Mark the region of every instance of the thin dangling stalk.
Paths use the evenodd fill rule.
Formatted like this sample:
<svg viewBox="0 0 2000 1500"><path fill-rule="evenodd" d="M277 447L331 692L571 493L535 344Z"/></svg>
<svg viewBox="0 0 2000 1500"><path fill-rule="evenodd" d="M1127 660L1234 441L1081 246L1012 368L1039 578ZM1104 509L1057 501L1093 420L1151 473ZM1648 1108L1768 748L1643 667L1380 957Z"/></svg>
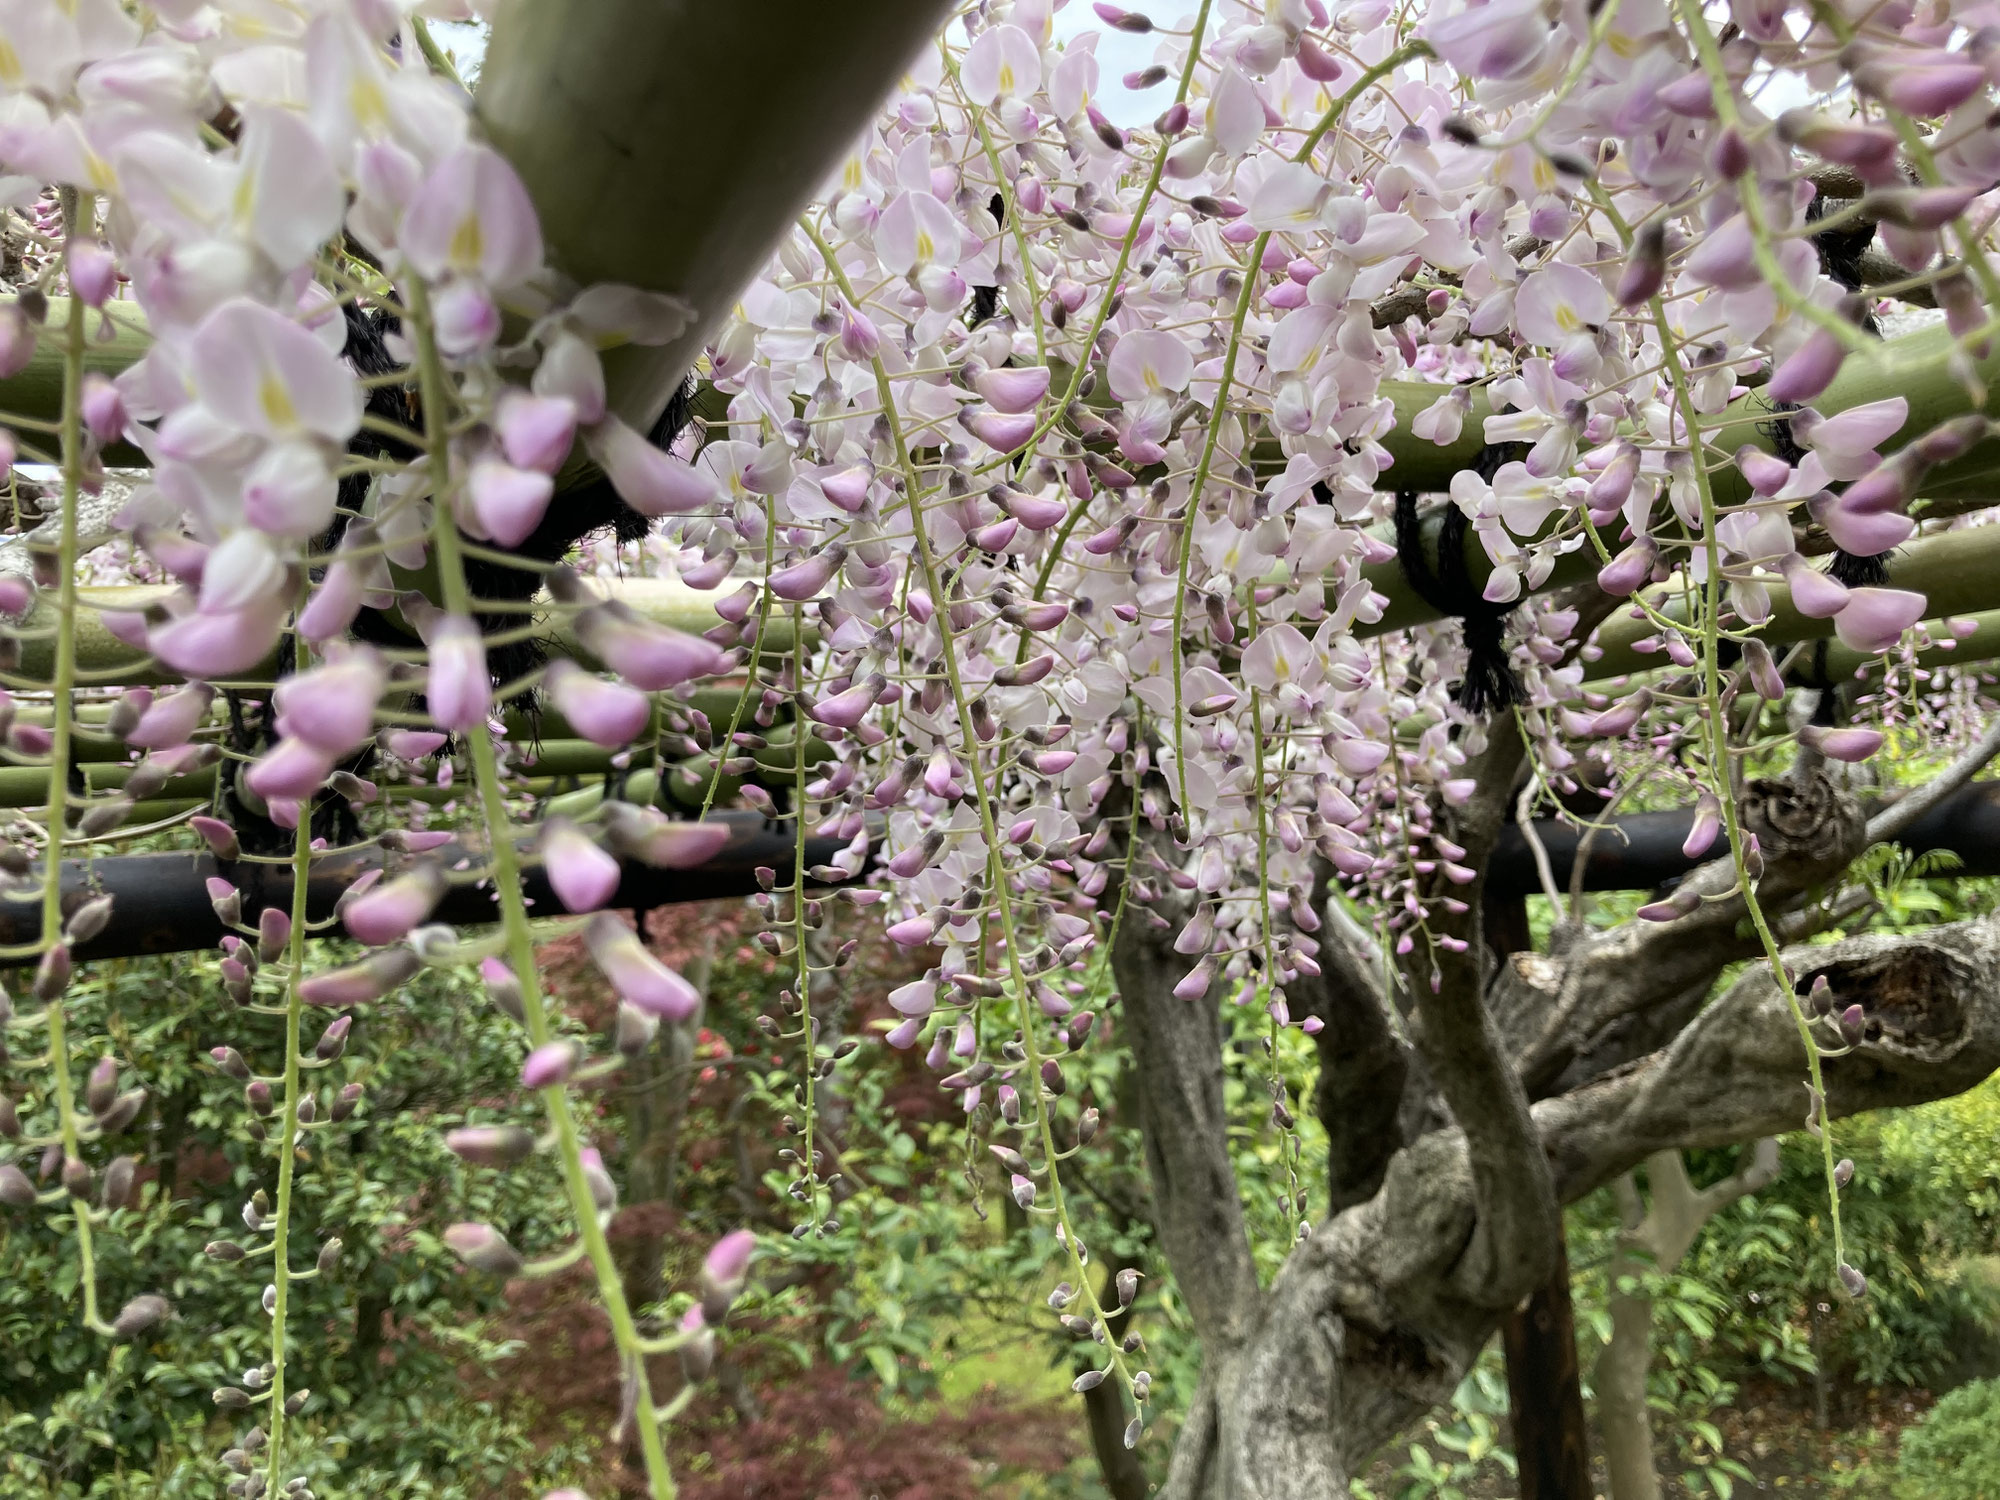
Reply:
<svg viewBox="0 0 2000 1500"><path fill-rule="evenodd" d="M57 562L57 626L51 682L52 712L39 949L45 956L61 944L63 924L61 889L63 847L68 810L68 782L74 711L78 550L78 509L84 458L81 404L88 309L80 297L70 297L64 333L61 428L62 493ZM59 992L45 1001L49 1065L53 1073L64 1161L81 1160L80 1138L67 1038L67 1015ZM73 1202L86 1327L105 1336L114 1332L99 1312L90 1208L80 1197ZM61 195L65 239L75 239L81 219L92 214L92 196L65 189Z"/></svg>
<svg viewBox="0 0 2000 1500"><path fill-rule="evenodd" d="M287 958L283 1095L280 1111L279 1176L273 1216L273 1283L276 1298L272 1309L268 1493L278 1495L283 1482L282 1463L286 1422L287 1326L290 1282L289 1237L293 1181L299 1134L298 1116L301 1093L301 1034L303 1007L299 989L304 970L309 869L312 858L311 801L307 798L300 806L293 851L293 876ZM308 666L306 642L294 632L294 663L300 672Z"/></svg>
<svg viewBox="0 0 2000 1500"><path fill-rule="evenodd" d="M561 1170L581 1239L629 1381L637 1385L634 1418L652 1500L674 1500L677 1492L664 1449L659 1416L651 1396L641 1340L604 1234L581 1155L581 1139L564 1084L557 1083L539 1090L555 1135ZM551 1039L547 1007L539 986L533 939L501 772L489 724L482 718L467 734L482 819L489 838L493 882L510 965L521 991L524 1020L531 1044L537 1048ZM474 602L466 580L453 509L447 414L450 389L430 322L426 288L413 280L410 299L434 511L433 540L444 607L453 614L472 618Z"/></svg>

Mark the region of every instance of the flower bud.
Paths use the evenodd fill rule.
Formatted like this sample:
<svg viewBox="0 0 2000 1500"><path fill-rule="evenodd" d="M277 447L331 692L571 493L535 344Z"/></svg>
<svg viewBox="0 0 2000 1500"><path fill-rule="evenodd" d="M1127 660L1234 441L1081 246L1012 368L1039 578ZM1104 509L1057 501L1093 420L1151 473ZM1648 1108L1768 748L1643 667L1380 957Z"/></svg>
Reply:
<svg viewBox="0 0 2000 1500"><path fill-rule="evenodd" d="M567 1081L573 1072L578 1059L576 1045L566 1040L555 1040L534 1049L524 1062L521 1078L524 1087L535 1089L557 1086Z"/></svg>
<svg viewBox="0 0 2000 1500"><path fill-rule="evenodd" d="M107 1137L122 1133L135 1121L149 1098L147 1090L141 1088L128 1091L120 1095L98 1120L101 1133Z"/></svg>
<svg viewBox="0 0 2000 1500"><path fill-rule="evenodd" d="M382 946L399 941L429 916L445 892L445 877L431 864L421 864L400 875L376 885L346 904L340 918L349 936L369 946Z"/></svg>
<svg viewBox="0 0 2000 1500"><path fill-rule="evenodd" d="M147 1294L133 1298L125 1304L112 1325L114 1337L123 1340L132 1339L166 1319L172 1312L171 1304L164 1298L156 1295Z"/></svg>
<svg viewBox="0 0 2000 1500"><path fill-rule="evenodd" d="M51 1003L61 998L68 988L72 968L70 951L66 944L58 944L43 954L31 989L35 998L45 1003Z"/></svg>
<svg viewBox="0 0 2000 1500"><path fill-rule="evenodd" d="M1665 217L1661 216L1647 221L1638 231L1615 295L1619 307L1629 309L1649 300L1658 293L1664 283L1666 268Z"/></svg>
<svg viewBox="0 0 2000 1500"><path fill-rule="evenodd" d="M96 1063L87 1079L83 1093L84 1106L94 1115L102 1115L115 1098L119 1069L115 1058L106 1055Z"/></svg>
<svg viewBox="0 0 2000 1500"><path fill-rule="evenodd" d="M524 1264L520 1256L499 1232L490 1225L466 1222L452 1225L442 1235L443 1242L469 1266L476 1270L509 1277L519 1272Z"/></svg>
<svg viewBox="0 0 2000 1500"><path fill-rule="evenodd" d="M261 963L273 963L284 957L291 936L292 926L290 915L280 907L265 907L259 914L258 923L257 955Z"/></svg>
<svg viewBox="0 0 2000 1500"><path fill-rule="evenodd" d="M705 1258L701 1274L702 1308L708 1324L719 1324L743 1290L747 1277L747 1270L756 1245L754 1233L740 1228L724 1236L713 1245Z"/></svg>
<svg viewBox="0 0 2000 1500"><path fill-rule="evenodd" d="M1753 638L1744 642L1742 648L1742 663L1750 684L1760 697L1772 702L1782 701L1786 694L1784 681L1768 648L1761 640Z"/></svg>
<svg viewBox="0 0 2000 1500"><path fill-rule="evenodd" d="M215 858L222 862L235 861L241 852L236 832L230 825L215 818L197 815L189 820L189 826L201 836Z"/></svg>
<svg viewBox="0 0 2000 1500"><path fill-rule="evenodd" d="M228 881L215 877L209 877L205 882L205 887L218 918L225 926L234 927L242 922L242 900L240 891Z"/></svg>
<svg viewBox="0 0 2000 1500"><path fill-rule="evenodd" d="M1843 1263L1839 1268L1839 1278L1843 1288L1851 1298L1858 1300L1866 1296L1868 1291L1868 1283L1865 1275L1853 1266Z"/></svg>
<svg viewBox="0 0 2000 1500"><path fill-rule="evenodd" d="M1855 1174L1855 1164L1851 1159L1843 1158L1834 1167L1833 1179L1836 1189L1845 1189L1851 1182Z"/></svg>
<svg viewBox="0 0 2000 1500"><path fill-rule="evenodd" d="M113 897L107 894L98 896L81 904L70 917L64 931L65 942L72 946L88 942L103 932L108 924L113 905Z"/></svg>
<svg viewBox="0 0 2000 1500"><path fill-rule="evenodd" d="M94 1182L94 1174L86 1162L76 1156L68 1156L63 1161L61 1171L61 1182L64 1189L71 1197L80 1200L88 1199L91 1194Z"/></svg>
<svg viewBox="0 0 2000 1500"><path fill-rule="evenodd" d="M323 1275L328 1274L338 1265L344 1248L343 1240L336 1236L326 1241L316 1259L316 1270Z"/></svg>
<svg viewBox="0 0 2000 1500"><path fill-rule="evenodd" d="M712 1366L716 1347L715 1335L707 1325L700 1304L688 1308L681 1322L682 1343L678 1352L684 1378L691 1384L706 1378Z"/></svg>
<svg viewBox="0 0 2000 1500"><path fill-rule="evenodd" d="M362 1099L365 1091L360 1083L348 1083L341 1088L330 1111L330 1119L336 1123L345 1121L353 1115Z"/></svg>
<svg viewBox="0 0 2000 1500"><path fill-rule="evenodd" d="M38 1196L32 1181L17 1165L0 1163L0 1204L20 1208L34 1207Z"/></svg>
<svg viewBox="0 0 2000 1500"><path fill-rule="evenodd" d="M343 1054L352 1023L351 1016L342 1015L334 1019L324 1030L315 1046L315 1056L323 1061L333 1061Z"/></svg>
<svg viewBox="0 0 2000 1500"><path fill-rule="evenodd" d="M466 1127L449 1131L445 1137L446 1147L464 1160L475 1165L499 1168L511 1167L526 1159L535 1149L535 1138L531 1132L519 1125Z"/></svg>
<svg viewBox="0 0 2000 1500"><path fill-rule="evenodd" d="M358 964L314 975L298 984L298 996L304 1004L334 1007L343 1007L371 1002L396 989L420 971L421 962L414 953L404 947L379 950Z"/></svg>
<svg viewBox="0 0 2000 1500"><path fill-rule="evenodd" d="M480 972L490 998L496 1007L518 1023L525 1024L525 999L523 991L511 968L504 960L496 956L481 961Z"/></svg>
<svg viewBox="0 0 2000 1500"><path fill-rule="evenodd" d="M106 1170L101 1191L101 1203L106 1210L120 1209L128 1204L133 1189L137 1159L130 1155L121 1155L113 1160Z"/></svg>

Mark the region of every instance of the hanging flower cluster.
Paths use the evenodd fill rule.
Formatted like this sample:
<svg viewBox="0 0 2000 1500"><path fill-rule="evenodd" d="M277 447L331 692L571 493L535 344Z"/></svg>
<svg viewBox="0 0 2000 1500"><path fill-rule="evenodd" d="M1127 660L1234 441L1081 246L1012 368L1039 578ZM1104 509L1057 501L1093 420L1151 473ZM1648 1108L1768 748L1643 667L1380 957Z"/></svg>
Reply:
<svg viewBox="0 0 2000 1500"><path fill-rule="evenodd" d="M215 858L290 857L298 898L247 925L227 869L214 880L229 994L291 1016L289 1056L270 1074L218 1048L282 1166L250 1229L273 1234L274 1362L222 1405L269 1404L269 1482L283 1482L285 1227L296 1139L359 1104L352 1084L319 1104L310 1074L341 1056L344 1014L301 1059L301 1010L366 1006L428 964L481 963L492 996L524 1025L523 1086L546 1100L551 1134L468 1128L450 1142L467 1161L509 1167L548 1147L606 1298L648 1472L665 1473L643 1354L671 1345L701 1367L733 1290L663 1344L638 1330L602 1239L616 1189L579 1134L565 1090L604 1061L553 1028L536 983L522 871L534 865L622 1002L614 1047L632 1053L697 999L612 910L629 863L698 867L730 834L675 814L736 799L789 823L797 858L761 874L770 948L797 965L772 1033L797 1052L788 1156L807 1234L834 1225L813 1087L840 1059L811 1014L827 885L884 913L889 938L930 965L892 995L891 1047L923 1049L1072 1263L1056 1309L1142 1404L1151 1377L1109 1339L1058 1167L1098 1126L1070 1075L1097 1022L1075 1004L1124 923L1166 923L1186 964L1180 1002L1254 1004L1275 1032L1295 1024L1286 988L1317 972L1324 882L1364 899L1404 972L1435 983L1472 870L1451 822L1490 731L1528 737L1541 790L1572 790L1591 740L1626 740L1623 766L1672 753L1706 802L1690 858L1735 824L1730 711L1786 689L1759 632L1888 653L1929 610L1893 573L1926 487L1960 481L1990 435L1978 381L2000 289L1985 246L2000 162L1990 6L1737 3L1726 21L1693 0L1445 0L1416 19L1383 3L1203 0L1189 20L1096 4L1108 31L1153 38L1153 61L1122 80L1157 113L1135 129L1106 117L1097 31L1059 26L1054 0L989 0L951 23L712 333L702 371L724 413L667 448L612 409L601 352L674 339L696 311L663 294L573 283L547 261L533 202L397 5L73 1L0 11L0 179L34 279L0 310L0 374L52 344L74 375L57 430L18 424L13 449L64 471L63 537L41 581L55 622L53 734L8 743L61 766L76 722L79 553L115 531L159 590L102 623L183 686L127 691L102 725L140 755L122 792L73 805L52 776L37 999L59 1018L84 909L63 915L54 854L113 832L159 785L221 764L228 797L193 821ZM565 502L587 464L703 613L704 634L672 628L571 551ZM45 1116L67 1194L93 1191L82 1142L119 1125L115 1075L74 1105L59 1019ZM388 861L341 898L351 963L308 951L307 874L372 829ZM621 796L534 802L532 704L623 777ZM1667 672L1613 702L1590 686L1605 595ZM138 450L151 471L99 537L81 521L114 444ZM397 788L469 777L461 840L411 821ZM490 1226L461 1225L446 1239L472 1267L512 1275L526 1263ZM1875 332L1873 295L1936 305L1942 327L1887 343ZM448 898L490 881L497 936L434 920ZM148 344L116 379L80 373L89 349L142 329ZM1878 730L1817 724L1808 743L1836 760L1874 754ZM714 1287L741 1288L747 1241L711 1257ZM252 740L224 731L224 702L260 710ZM1857 262L1829 238L1861 225L1881 241ZM110 1328L129 1335L165 1312L140 1298ZM32 591L8 577L0 609L29 618ZM0 1198L39 1196L10 1165Z"/></svg>

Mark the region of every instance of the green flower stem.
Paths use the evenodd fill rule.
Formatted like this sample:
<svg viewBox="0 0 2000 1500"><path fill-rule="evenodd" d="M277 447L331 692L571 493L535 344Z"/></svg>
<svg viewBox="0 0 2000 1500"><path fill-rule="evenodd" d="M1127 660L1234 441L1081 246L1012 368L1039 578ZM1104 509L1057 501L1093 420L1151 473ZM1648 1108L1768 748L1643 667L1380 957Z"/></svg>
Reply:
<svg viewBox="0 0 2000 1500"><path fill-rule="evenodd" d="M1181 817L1190 823L1185 754L1184 652L1185 614L1193 531L1225 417L1247 314L1258 289L1262 260L1273 231L1261 232L1250 248L1203 446L1192 478L1179 537L1178 576L1171 639L1174 710L1173 738ZM1333 101L1293 155L1293 162L1308 163L1321 140L1336 126L1360 94L1407 62L1432 55L1426 42L1409 41L1363 73L1349 89Z"/></svg>
<svg viewBox="0 0 2000 1500"><path fill-rule="evenodd" d="M52 740L45 809L46 828L39 949L43 954L60 945L63 925L61 902L62 857L68 811L66 769L70 762L73 729L76 645L69 623L76 618L78 539L77 512L85 452L80 403L87 345L87 308L80 299L71 298L64 330L61 419L62 496L56 612L61 627L54 643L54 664L49 686L52 697ZM67 1036L67 1017L62 997L47 1001L48 1056L55 1087L64 1158L82 1158ZM107 1336L113 1331L99 1311L90 1210L81 1200L73 1202L86 1327ZM63 190L64 229L70 233L92 212L90 196Z"/></svg>
<svg viewBox="0 0 2000 1500"><path fill-rule="evenodd" d="M948 597L941 590L942 576L930 543L921 508L922 484L895 407L893 385L878 355L871 360L881 403L903 479L918 566L934 607L933 619L939 630L942 662L966 746L965 760L971 779L987 856L988 876L1002 927L1025 1058L1023 1097L1033 1099L1040 1142L1049 1180L1051 1204L1075 1276L1078 1295L1086 1300L1096 1323L1108 1330L1108 1319L1092 1285L1067 1210L1049 1107L1042 1096L1041 1068L1046 1058L1039 1041L1029 979L1021 967L1021 948L981 746L973 738L970 704L957 658L957 636L951 621ZM851 301L851 285L832 248L809 221L801 224L819 251L831 275ZM1122 1350L1107 1340L1108 1354L1122 1381L1129 1389L1133 1380Z"/></svg>
<svg viewBox="0 0 2000 1500"><path fill-rule="evenodd" d="M582 1160L580 1136L565 1087L557 1083L539 1091L556 1137L561 1170L581 1239L628 1378L638 1385L634 1417L652 1500L673 1500L678 1493L668 1464L641 1348L642 1342L603 1231ZM539 984L532 932L522 893L521 871L499 765L489 725L483 719L467 733L482 818L491 844L492 874L510 965L521 988L525 1025L533 1046L543 1045L552 1038L547 1009ZM435 514L433 534L441 593L448 612L470 616L473 606L451 504L451 467L445 432L449 388L428 314L427 291L419 281L411 283L412 335L416 348Z"/></svg>
<svg viewBox="0 0 2000 1500"><path fill-rule="evenodd" d="M801 1136L803 1144L802 1177L806 1188L809 1222L816 1235L824 1222L817 1169L816 1120L817 1049L810 994L812 976L808 953L804 909L806 869L807 735L795 733L793 777L794 866L791 899L791 921L796 963L795 982L800 1013L800 1042L804 1061ZM794 627L794 669L797 720L805 725L807 701L803 638L803 606L794 602L791 610Z"/></svg>
<svg viewBox="0 0 2000 1500"><path fill-rule="evenodd" d="M272 1221L275 1299L272 1319L267 1494L278 1496L285 1480L282 1469L286 1421L287 1327L290 1282L289 1237L295 1163L299 1148L298 1112L301 1094L301 1033L303 1006L298 990L305 968L305 944L309 929L307 902L312 851L311 798L300 804L292 861L293 879L287 959L283 1093L279 1116L279 1174ZM295 667L302 673L309 664L306 642L294 634Z"/></svg>
<svg viewBox="0 0 2000 1500"><path fill-rule="evenodd" d="M1703 422L1675 342L1662 296L1649 299L1668 374L1696 462L1692 465L1701 506L1706 570L1700 593L1703 732L1707 740L1708 785L1719 801L1738 888L1772 975L1790 1010L1806 1059L1822 1151L1836 1263L1845 1265L1840 1193L1834 1179L1835 1159L1830 1119L1826 1115L1823 1071L1818 1043L1785 969L1781 948L1762 908L1748 867L1746 842L1730 774L1731 753L1722 695L1720 662L1722 566L1717 535L1718 509L1706 465L1702 460ZM1600 191L1595 197L1628 250L1633 240L1628 224Z"/></svg>
<svg viewBox="0 0 2000 1500"><path fill-rule="evenodd" d="M1132 218L1074 367L1069 385L1023 446L1030 453L1041 439L1061 421L1078 395L1090 365L1091 354L1107 320L1148 209L1159 187L1173 141L1162 139L1155 154L1149 177L1133 210ZM1212 0L1200 0L1174 102L1184 102L1191 86L1194 70L1199 60ZM1007 462L1004 457L984 463L975 473L984 473ZM1079 501L1079 510L1087 507L1088 501Z"/></svg>

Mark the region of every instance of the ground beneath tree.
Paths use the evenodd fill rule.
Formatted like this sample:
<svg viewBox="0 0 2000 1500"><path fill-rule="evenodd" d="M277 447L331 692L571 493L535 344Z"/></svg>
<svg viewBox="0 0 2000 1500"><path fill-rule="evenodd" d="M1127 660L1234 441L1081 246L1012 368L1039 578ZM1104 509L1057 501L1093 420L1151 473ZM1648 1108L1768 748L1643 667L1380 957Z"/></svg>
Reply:
<svg viewBox="0 0 2000 1500"><path fill-rule="evenodd" d="M1935 1401L1931 1391L1910 1387L1848 1388L1838 1392L1827 1428L1815 1426L1811 1387L1746 1381L1735 1406L1713 1414L1728 1457L1748 1470L1751 1477L1732 1476L1734 1496L1767 1495L1812 1500L1828 1497L1888 1500L1902 1433L1919 1422ZM1497 1461L1487 1460L1468 1472L1465 1455L1438 1440L1436 1423L1423 1445L1437 1471L1458 1470L1446 1482L1428 1484L1418 1476L1426 1461L1410 1459L1408 1443L1379 1457L1364 1479L1378 1500L1424 1500L1455 1492L1466 1500L1520 1500L1520 1485ZM1717 1494L1668 1442L1660 1443L1658 1455L1663 1500L1713 1500ZM1595 1495L1604 1500L1609 1491L1601 1458L1593 1458Z"/></svg>

